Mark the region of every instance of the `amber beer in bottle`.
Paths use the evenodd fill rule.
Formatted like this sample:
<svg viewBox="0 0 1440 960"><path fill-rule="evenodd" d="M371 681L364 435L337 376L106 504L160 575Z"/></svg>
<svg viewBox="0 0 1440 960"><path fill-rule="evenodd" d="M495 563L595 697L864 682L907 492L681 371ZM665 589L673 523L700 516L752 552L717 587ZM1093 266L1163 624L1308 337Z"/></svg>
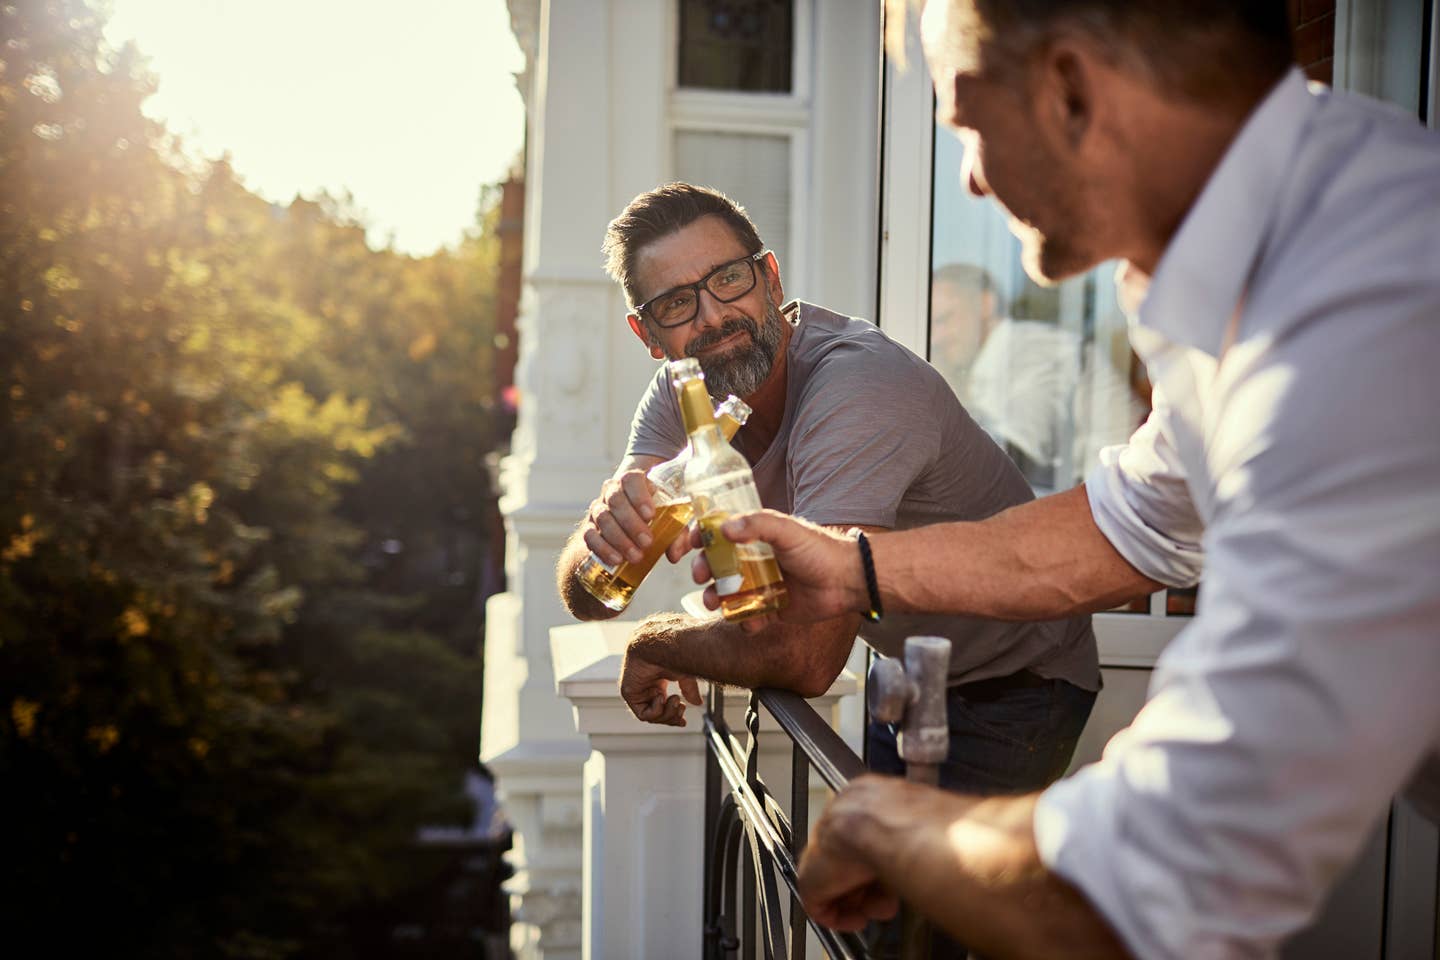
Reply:
<svg viewBox="0 0 1440 960"><path fill-rule="evenodd" d="M622 611L627 607L639 586L674 539L686 528L692 516L691 504L683 489L684 468L693 447L688 445L678 456L653 467L647 472L655 513L650 522L651 543L638 562L623 560L613 567L604 563L592 552L583 561L578 571L579 581L590 595L611 610ZM714 417L726 439L732 438L748 419L752 408L732 394L715 409Z"/></svg>
<svg viewBox="0 0 1440 960"><path fill-rule="evenodd" d="M684 487L691 500L720 602L721 615L727 620L736 621L782 609L789 599L771 548L763 542L737 544L726 539L719 527L732 514L757 510L762 507L749 464L728 442L715 421L699 364L693 357L671 362L672 376L693 453L684 466Z"/></svg>

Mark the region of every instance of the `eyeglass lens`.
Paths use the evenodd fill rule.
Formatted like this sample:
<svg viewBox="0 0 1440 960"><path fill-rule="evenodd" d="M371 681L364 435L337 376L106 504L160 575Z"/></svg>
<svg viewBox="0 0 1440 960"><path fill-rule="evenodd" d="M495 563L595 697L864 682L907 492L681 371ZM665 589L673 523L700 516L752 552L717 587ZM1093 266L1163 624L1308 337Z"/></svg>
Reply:
<svg viewBox="0 0 1440 960"><path fill-rule="evenodd" d="M660 295L648 305L648 309L655 321L663 326L675 326L693 320L698 311L698 287L703 285L716 299L723 303L731 302L749 292L755 284L753 260L746 257L721 266L697 284Z"/></svg>

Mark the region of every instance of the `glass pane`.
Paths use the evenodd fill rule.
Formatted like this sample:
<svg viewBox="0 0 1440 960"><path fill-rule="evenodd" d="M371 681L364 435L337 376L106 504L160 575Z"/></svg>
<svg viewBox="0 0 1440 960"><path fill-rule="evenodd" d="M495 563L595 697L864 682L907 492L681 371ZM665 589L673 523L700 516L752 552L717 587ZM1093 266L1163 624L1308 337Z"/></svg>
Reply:
<svg viewBox="0 0 1440 960"><path fill-rule="evenodd" d="M790 214L790 141L788 137L724 132L680 130L675 133L675 175L678 179L719 189L744 207L754 221L764 244L775 252L780 264L782 277L786 276Z"/></svg>
<svg viewBox="0 0 1440 960"><path fill-rule="evenodd" d="M1297 59L1311 77L1329 82L1325 61L1316 61L1317 53L1333 52L1333 80L1336 86L1386 100L1417 116L1424 123L1429 117L1430 58L1435 54L1429 48L1435 8L1435 0L1367 0L1343 6L1344 16L1336 16L1334 0L1323 3L1305 4L1293 19Z"/></svg>
<svg viewBox="0 0 1440 960"><path fill-rule="evenodd" d="M740 91L789 93L791 89L793 26L793 0L680 0L679 33L679 86Z"/></svg>
<svg viewBox="0 0 1440 960"><path fill-rule="evenodd" d="M1014 459L1039 496L1065 489L1080 483L1104 446L1125 442L1149 412L1149 385L1139 361L1129 349L1125 321L1116 301L1111 263L1048 290L1037 285L1023 271L1019 246L994 202L973 198L959 181L964 149L949 129L936 129L932 221L932 256L929 355L973 416Z"/></svg>

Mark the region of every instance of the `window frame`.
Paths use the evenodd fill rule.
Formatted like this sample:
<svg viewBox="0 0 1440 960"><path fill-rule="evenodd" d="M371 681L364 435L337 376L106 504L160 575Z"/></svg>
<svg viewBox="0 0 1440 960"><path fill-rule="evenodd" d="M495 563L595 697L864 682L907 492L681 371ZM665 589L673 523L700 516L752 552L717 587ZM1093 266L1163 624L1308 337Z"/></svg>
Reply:
<svg viewBox="0 0 1440 960"><path fill-rule="evenodd" d="M812 199L809 180L813 94L815 0L793 0L791 89L789 93L729 91L679 86L679 2L667 3L667 66L666 168L672 178L677 175L676 136L680 131L782 137L789 141L788 185L790 200L788 215L788 245L780 271L793 289L807 289L811 278L806 226L810 221Z"/></svg>
<svg viewBox="0 0 1440 960"><path fill-rule="evenodd" d="M882 68L880 257L876 323L892 338L928 360L932 263L935 121L934 94L915 30L906 31L906 70L899 70L887 53ZM1167 615L1167 590L1151 594L1145 612L1105 612L1092 615L1102 667L1152 669L1164 647L1190 622L1191 617ZM957 177L959 170L941 172Z"/></svg>
<svg viewBox="0 0 1440 960"><path fill-rule="evenodd" d="M1436 96L1440 91L1440 57L1435 56L1440 39L1440 3L1435 0L1336 0L1333 77L1334 89L1352 91L1399 103L1397 97L1407 95L1406 87L1417 97L1418 104L1402 103L1407 110L1421 107L1417 117L1430 128L1437 128ZM1400 16L1420 18L1422 29L1428 17L1429 36L1410 32L1407 24L1389 22ZM1418 38L1419 48L1413 55L1414 76L1407 76L1403 67L1411 58L1410 44Z"/></svg>

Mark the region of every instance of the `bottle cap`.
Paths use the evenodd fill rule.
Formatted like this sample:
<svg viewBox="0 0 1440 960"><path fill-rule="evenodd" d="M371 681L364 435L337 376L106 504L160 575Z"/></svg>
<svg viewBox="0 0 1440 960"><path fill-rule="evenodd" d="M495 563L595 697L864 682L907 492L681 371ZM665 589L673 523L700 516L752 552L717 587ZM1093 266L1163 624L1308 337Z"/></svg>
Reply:
<svg viewBox="0 0 1440 960"><path fill-rule="evenodd" d="M688 380L697 379L704 380L704 374L698 360L692 356L670 361L668 365L672 384L678 390L680 384Z"/></svg>

